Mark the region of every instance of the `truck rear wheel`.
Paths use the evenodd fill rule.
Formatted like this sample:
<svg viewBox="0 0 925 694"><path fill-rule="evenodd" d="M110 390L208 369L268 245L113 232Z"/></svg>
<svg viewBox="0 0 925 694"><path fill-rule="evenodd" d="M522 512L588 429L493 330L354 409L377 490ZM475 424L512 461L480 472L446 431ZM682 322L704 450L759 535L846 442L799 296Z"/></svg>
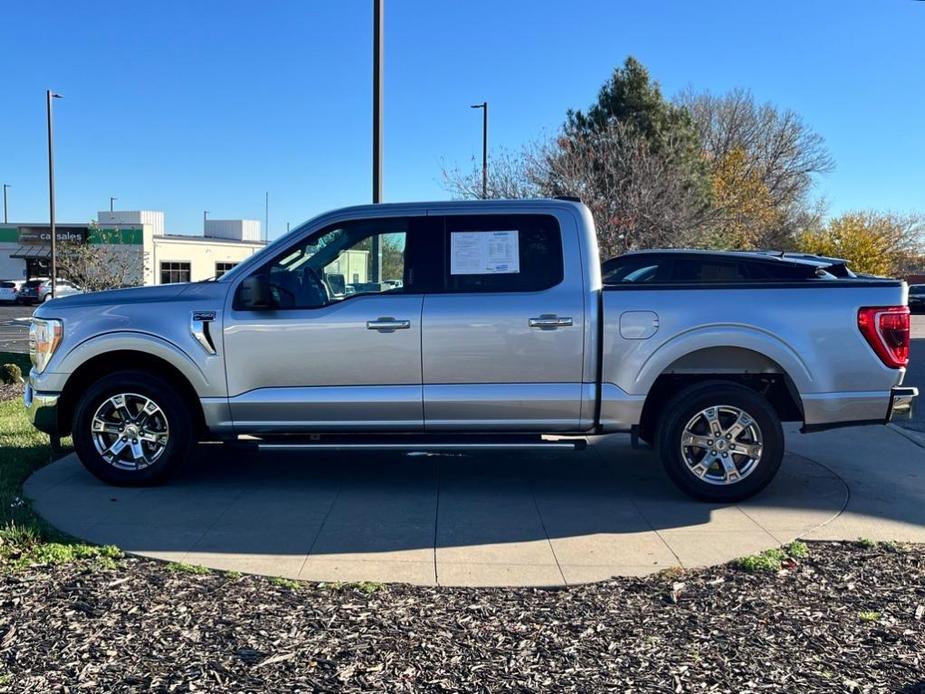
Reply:
<svg viewBox="0 0 925 694"><path fill-rule="evenodd" d="M118 485L146 485L162 482L189 457L194 441L193 417L190 407L167 381L152 373L132 370L118 372L105 377L91 385L77 403L72 429L74 446L80 460L93 475L108 483Z"/></svg>
<svg viewBox="0 0 925 694"><path fill-rule="evenodd" d="M784 437L779 417L770 403L760 394L743 386L723 381L712 381L694 385L679 392L667 404L658 425L656 436L656 446L663 465L670 478L684 492L699 499L717 502L735 502L751 497L769 484L779 470L784 450Z"/></svg>

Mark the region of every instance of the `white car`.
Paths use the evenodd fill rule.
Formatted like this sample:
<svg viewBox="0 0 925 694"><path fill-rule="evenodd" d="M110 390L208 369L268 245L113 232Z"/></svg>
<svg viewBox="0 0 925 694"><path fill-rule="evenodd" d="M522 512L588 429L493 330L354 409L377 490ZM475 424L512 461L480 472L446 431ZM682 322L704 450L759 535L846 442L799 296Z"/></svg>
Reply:
<svg viewBox="0 0 925 694"><path fill-rule="evenodd" d="M24 280L0 280L0 302L7 303L16 303L18 300L20 291L25 282Z"/></svg>

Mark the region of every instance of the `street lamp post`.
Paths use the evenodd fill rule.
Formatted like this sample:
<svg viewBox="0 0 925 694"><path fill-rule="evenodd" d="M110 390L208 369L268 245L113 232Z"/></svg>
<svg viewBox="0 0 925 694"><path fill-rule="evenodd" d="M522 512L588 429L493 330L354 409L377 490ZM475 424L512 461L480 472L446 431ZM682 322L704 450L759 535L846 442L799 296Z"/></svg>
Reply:
<svg viewBox="0 0 925 694"><path fill-rule="evenodd" d="M265 194L265 219L264 240L268 242L269 230L269 216L268 212L269 208L269 194L267 191Z"/></svg>
<svg viewBox="0 0 925 694"><path fill-rule="evenodd" d="M51 296L53 300L56 295L57 261L55 214L55 193L54 170L53 141L53 99L63 97L48 89L46 93L47 103L47 124L48 148L49 193L51 256L50 262L51 266Z"/></svg>
<svg viewBox="0 0 925 694"><path fill-rule="evenodd" d="M488 175L487 152L488 111L488 102L486 101L480 104L472 105L471 108L483 110L482 154L482 199L487 199L488 195Z"/></svg>
<svg viewBox="0 0 925 694"><path fill-rule="evenodd" d="M372 200L375 205L382 202L382 154L383 150L382 133L382 117L383 95L382 87L383 77L383 28L384 0L373 0L373 87L372 180ZM371 257L372 264L370 281L375 282L381 282L381 240L379 235L374 235L371 240Z"/></svg>
<svg viewBox="0 0 925 694"><path fill-rule="evenodd" d="M117 199L119 198L110 196L109 201L110 199L110 212L114 212L114 201L119 200Z"/></svg>
<svg viewBox="0 0 925 694"><path fill-rule="evenodd" d="M4 223L8 223L8 208L7 199L8 195L7 192L11 185L4 183L2 187L3 189L3 205Z"/></svg>

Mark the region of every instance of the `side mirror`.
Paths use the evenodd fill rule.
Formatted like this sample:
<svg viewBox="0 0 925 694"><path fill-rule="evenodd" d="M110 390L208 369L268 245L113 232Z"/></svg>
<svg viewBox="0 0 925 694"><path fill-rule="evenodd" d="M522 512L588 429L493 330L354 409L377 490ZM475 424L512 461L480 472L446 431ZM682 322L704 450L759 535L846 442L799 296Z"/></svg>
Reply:
<svg viewBox="0 0 925 694"><path fill-rule="evenodd" d="M273 304L272 296L269 283L266 275L259 273L247 277L241 283L237 292L236 303L238 309L251 310L272 308Z"/></svg>

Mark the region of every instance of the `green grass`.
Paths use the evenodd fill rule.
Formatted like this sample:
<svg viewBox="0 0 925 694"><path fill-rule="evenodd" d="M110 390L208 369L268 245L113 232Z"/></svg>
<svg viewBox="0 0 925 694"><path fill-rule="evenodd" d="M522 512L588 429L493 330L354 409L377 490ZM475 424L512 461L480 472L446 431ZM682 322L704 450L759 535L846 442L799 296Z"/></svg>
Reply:
<svg viewBox="0 0 925 694"><path fill-rule="evenodd" d="M210 574L212 571L208 567L180 562L171 562L166 565L167 570L175 572L202 575Z"/></svg>
<svg viewBox="0 0 925 694"><path fill-rule="evenodd" d="M291 589L292 590L297 590L301 588L302 584L295 580L282 577L270 577L270 583L277 586Z"/></svg>
<svg viewBox="0 0 925 694"><path fill-rule="evenodd" d="M123 555L116 547L99 547L80 543L52 528L37 515L22 494L22 485L29 475L59 455L52 452L48 436L32 428L20 398L0 403L0 570L14 570L36 564L56 564L78 560L95 560L106 566L111 566ZM28 369L28 356L0 351L0 363L15 363Z"/></svg>
<svg viewBox="0 0 925 694"><path fill-rule="evenodd" d="M385 587L383 583L369 581L357 582L347 582L337 581L335 582L323 582L318 584L318 588L340 591L352 589L369 594L375 593Z"/></svg>
<svg viewBox="0 0 925 694"><path fill-rule="evenodd" d="M875 622L879 620L881 616L879 612L875 611L861 611L858 615L859 620L866 623Z"/></svg>
<svg viewBox="0 0 925 694"><path fill-rule="evenodd" d="M781 570L783 563L789 559L804 559L810 554L806 543L795 541L781 548L773 548L757 554L743 557L734 562L737 567L749 573L774 572Z"/></svg>

